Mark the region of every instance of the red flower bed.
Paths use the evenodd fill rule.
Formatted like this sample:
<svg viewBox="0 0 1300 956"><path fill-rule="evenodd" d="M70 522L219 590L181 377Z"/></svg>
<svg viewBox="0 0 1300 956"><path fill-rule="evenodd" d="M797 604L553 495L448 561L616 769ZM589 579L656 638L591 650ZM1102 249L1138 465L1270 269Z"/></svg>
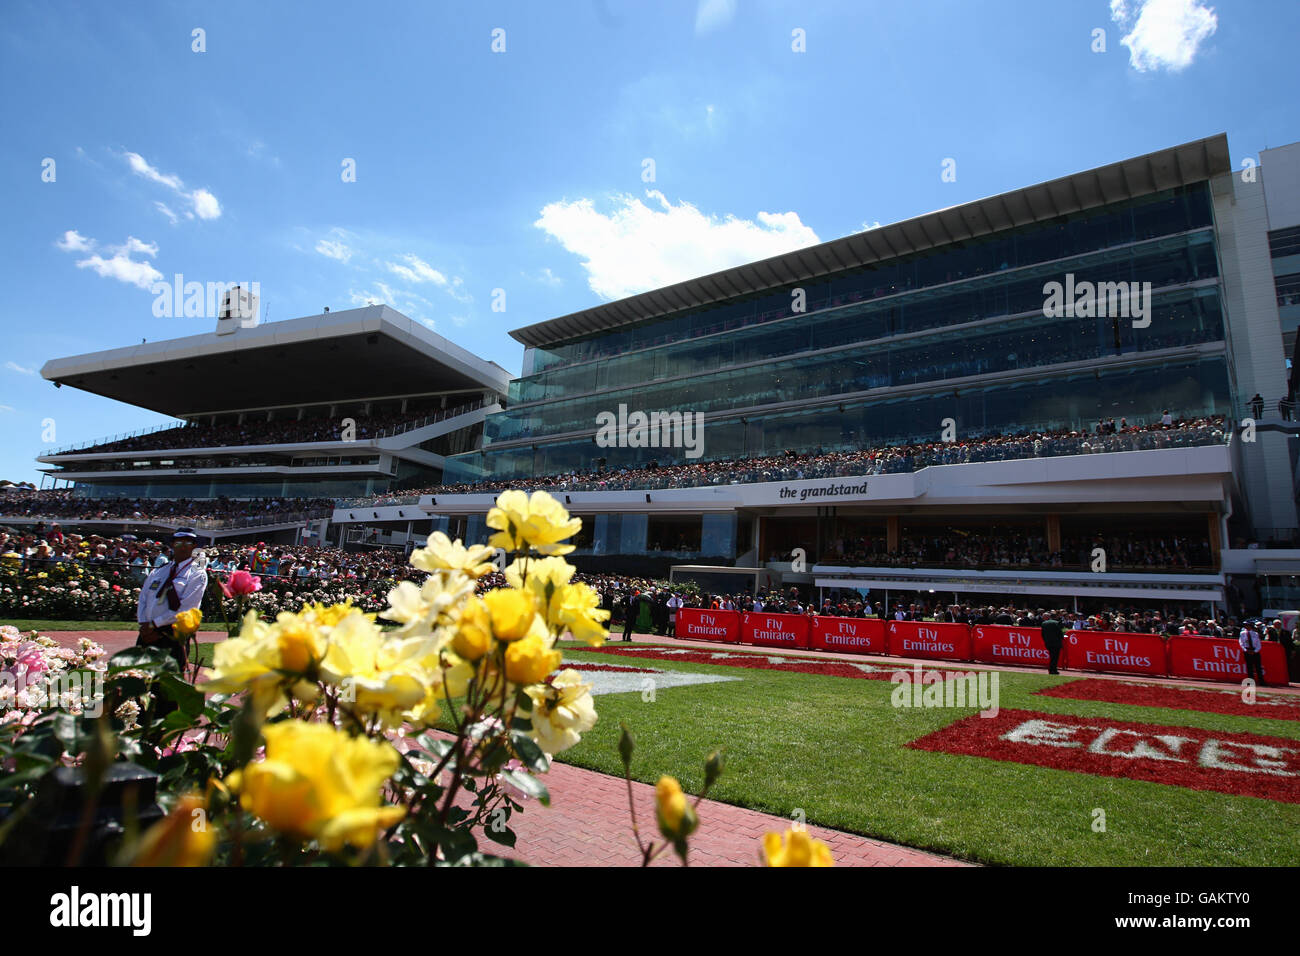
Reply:
<svg viewBox="0 0 1300 956"><path fill-rule="evenodd" d="M1041 696L1143 706L1190 710L1231 715L1300 721L1300 696L1258 695L1254 703L1245 703L1237 691L1205 690L1085 678L1035 692Z"/></svg>
<svg viewBox="0 0 1300 956"><path fill-rule="evenodd" d="M1259 735L1120 721L1099 717L1082 717L1004 709L992 717L973 715L908 744L910 748L932 752L967 755L1075 772L1095 774L1300 804L1300 740Z"/></svg>
<svg viewBox="0 0 1300 956"><path fill-rule="evenodd" d="M912 666L903 664L891 665L853 664L836 661L819 661L793 657L785 658L778 664L762 654L741 652L733 655L722 651L683 651L658 648L616 648L605 646L594 651L624 656L745 668L873 680L889 680L891 675L901 670L912 674ZM945 678L957 672L943 671ZM717 654L727 655L715 658Z"/></svg>

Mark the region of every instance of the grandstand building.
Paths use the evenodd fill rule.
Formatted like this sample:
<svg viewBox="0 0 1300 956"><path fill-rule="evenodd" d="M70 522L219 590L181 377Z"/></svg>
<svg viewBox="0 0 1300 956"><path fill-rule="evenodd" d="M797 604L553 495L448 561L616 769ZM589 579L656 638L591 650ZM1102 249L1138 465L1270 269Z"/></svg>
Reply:
<svg viewBox="0 0 1300 956"><path fill-rule="evenodd" d="M41 371L46 379L175 417L176 424L53 450L37 457L52 480L74 484L76 493L90 498L313 499L382 494L401 487L440 481L447 456L479 447L485 416L501 408L510 376L497 365L478 358L385 305L317 315L52 360ZM238 520L210 530L233 533L241 529Z"/></svg>
<svg viewBox="0 0 1300 956"><path fill-rule="evenodd" d="M661 575L682 564L762 569L792 586L972 602L1123 603L1262 610L1300 607L1295 468L1297 448L1289 367L1300 309L1300 145L1262 152L1260 165L1236 168L1222 134L827 242L520 328L510 334L524 346L522 377L510 377L383 305L53 361L42 370L46 379L177 416L177 426L41 455L48 474L92 497L331 497L336 504L322 538L346 546L412 547L434 530L486 542L484 516L500 487L547 487L584 521L574 561L585 570Z"/></svg>
<svg viewBox="0 0 1300 956"><path fill-rule="evenodd" d="M992 436L1034 432L1094 434L1100 420L1158 428L1166 409L1176 422L1211 421L1166 441L1119 435L1077 453L906 467L905 473L800 480L795 458L776 481L711 477L599 491L600 482L575 481L561 492L572 511L587 518L577 557L594 567L659 572L677 562L779 566L790 580L823 586L919 593L1004 594L1265 604L1297 597L1253 594L1254 576L1300 567L1300 552L1239 550L1232 545L1290 542L1296 531L1294 428L1277 402L1289 392L1277 288L1279 235L1299 224L1295 147L1266 153L1262 168L1234 171L1225 135L1219 135L871 230L528 326L510 333L525 346L522 377L510 383L508 409L488 415L482 447L447 459L444 482L512 481L525 486L541 476L603 472L620 488L619 470L937 443L958 447ZM1065 557L1060 569L969 565L932 544L974 536L1027 542ZM443 492L419 499L438 527L480 538L489 496ZM702 448L635 430L636 414L702 415ZM1149 566L1120 550L1138 533L1192 556L1187 567ZM601 438L610 415L627 424L616 443ZM1103 541L1114 545L1103 573L1092 557ZM863 557L869 553L923 555L900 563ZM355 510L339 509L336 521L360 521Z"/></svg>

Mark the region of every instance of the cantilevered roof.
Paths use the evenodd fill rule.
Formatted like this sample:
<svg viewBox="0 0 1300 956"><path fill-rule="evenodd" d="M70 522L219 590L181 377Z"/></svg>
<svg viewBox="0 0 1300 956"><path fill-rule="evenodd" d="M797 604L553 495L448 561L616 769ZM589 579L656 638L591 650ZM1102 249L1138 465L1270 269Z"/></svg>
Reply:
<svg viewBox="0 0 1300 956"><path fill-rule="evenodd" d="M180 416L235 409L345 401L382 395L401 395L460 390L506 391L510 377L505 370L472 354L383 304L236 329L226 336L213 332L52 360L40 370L45 379L169 415Z"/></svg>
<svg viewBox="0 0 1300 956"><path fill-rule="evenodd" d="M608 303L512 331L510 335L527 346L552 345L589 334L609 331L653 318L811 280L905 255L1205 180L1231 170L1226 133L1217 135L1051 181L949 208Z"/></svg>

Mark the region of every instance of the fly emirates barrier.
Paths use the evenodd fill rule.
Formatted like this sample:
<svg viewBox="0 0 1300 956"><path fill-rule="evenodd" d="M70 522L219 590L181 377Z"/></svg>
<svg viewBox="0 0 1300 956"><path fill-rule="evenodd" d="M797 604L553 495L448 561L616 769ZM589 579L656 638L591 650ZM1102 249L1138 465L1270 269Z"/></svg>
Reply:
<svg viewBox="0 0 1300 956"><path fill-rule="evenodd" d="M1047 667L1049 658L1039 628L907 621L681 608L676 616L677 637L765 647L808 649L950 661L967 661ZM1061 665L1073 670L1239 682L1247 676L1244 655L1236 640L1213 638L1068 630L1062 650ZM1261 659L1266 684L1287 684L1287 667L1282 645L1272 641L1263 643Z"/></svg>

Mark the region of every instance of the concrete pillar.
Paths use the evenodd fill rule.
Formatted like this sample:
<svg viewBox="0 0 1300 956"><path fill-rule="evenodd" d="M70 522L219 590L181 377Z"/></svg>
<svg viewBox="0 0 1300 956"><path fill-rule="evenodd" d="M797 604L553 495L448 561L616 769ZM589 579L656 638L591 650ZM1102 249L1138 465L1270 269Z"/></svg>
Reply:
<svg viewBox="0 0 1300 956"><path fill-rule="evenodd" d="M900 530L900 521L898 515L889 515L886 520L887 542L887 552L892 553L897 552L899 548Z"/></svg>
<svg viewBox="0 0 1300 956"><path fill-rule="evenodd" d="M1048 552L1058 552L1061 548L1060 519L1059 514L1054 513L1046 515L1046 533L1048 548Z"/></svg>

